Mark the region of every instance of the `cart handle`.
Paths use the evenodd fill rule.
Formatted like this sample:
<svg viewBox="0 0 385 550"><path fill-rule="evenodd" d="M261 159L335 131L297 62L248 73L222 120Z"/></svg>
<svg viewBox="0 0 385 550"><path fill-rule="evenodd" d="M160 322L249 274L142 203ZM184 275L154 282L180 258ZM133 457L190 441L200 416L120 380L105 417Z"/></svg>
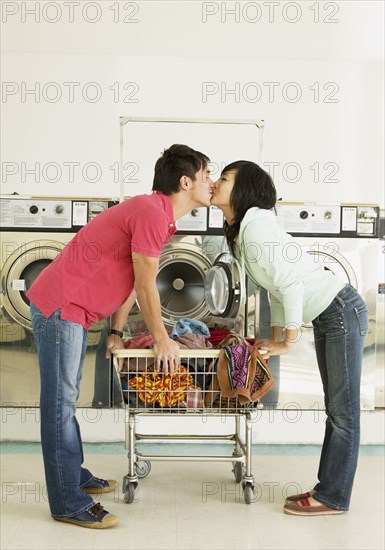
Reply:
<svg viewBox="0 0 385 550"><path fill-rule="evenodd" d="M140 358L151 358L155 357L154 351L151 349L138 349L132 348L130 349L112 349L111 352L114 357L118 359L119 358L137 357ZM188 359L191 358L218 358L220 354L221 350L219 349L214 349L207 348L203 349L181 349L180 357ZM267 350L261 349L258 352L262 355L267 353Z"/></svg>
<svg viewBox="0 0 385 550"><path fill-rule="evenodd" d="M126 358L130 357L135 358L154 358L155 356L153 349L138 349L132 348L130 349L112 349L111 351L112 355L116 358ZM188 359L193 358L218 358L221 350L219 349L214 349L206 348L204 349L181 349L180 357Z"/></svg>

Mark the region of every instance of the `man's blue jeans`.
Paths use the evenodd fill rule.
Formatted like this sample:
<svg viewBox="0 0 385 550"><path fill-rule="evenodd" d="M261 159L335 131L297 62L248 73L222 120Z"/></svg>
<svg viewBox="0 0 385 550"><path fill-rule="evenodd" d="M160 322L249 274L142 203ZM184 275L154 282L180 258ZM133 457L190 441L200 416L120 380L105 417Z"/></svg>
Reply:
<svg viewBox="0 0 385 550"><path fill-rule="evenodd" d="M55 311L49 318L45 317L38 308L31 303L30 309L33 329L37 345L41 382L40 396L41 440L49 504L52 516L56 518L71 517L91 508L95 503L88 494L82 492L80 487L93 477L90 471L81 466L84 459L79 426L75 415L82 369L87 342L87 331L79 324L62 320L60 310Z"/></svg>
<svg viewBox="0 0 385 550"><path fill-rule="evenodd" d="M327 416L325 434L318 472L319 483L315 487L315 499L331 508L348 511L358 458L360 435L360 385L362 360L364 344L368 329L368 312L365 302L352 286L346 285L339 293L327 309L313 321L316 353L325 396L325 406Z"/></svg>

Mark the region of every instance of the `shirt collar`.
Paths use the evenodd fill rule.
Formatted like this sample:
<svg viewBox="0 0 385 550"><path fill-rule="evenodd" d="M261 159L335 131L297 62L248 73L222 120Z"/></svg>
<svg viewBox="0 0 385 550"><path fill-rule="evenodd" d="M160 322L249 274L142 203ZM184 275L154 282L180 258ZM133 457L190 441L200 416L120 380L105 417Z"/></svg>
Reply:
<svg viewBox="0 0 385 550"><path fill-rule="evenodd" d="M161 201L167 217L169 227L169 231L171 235L172 234L175 233L176 229L176 223L174 219L174 214L170 197L158 191L154 191L154 193L158 196Z"/></svg>

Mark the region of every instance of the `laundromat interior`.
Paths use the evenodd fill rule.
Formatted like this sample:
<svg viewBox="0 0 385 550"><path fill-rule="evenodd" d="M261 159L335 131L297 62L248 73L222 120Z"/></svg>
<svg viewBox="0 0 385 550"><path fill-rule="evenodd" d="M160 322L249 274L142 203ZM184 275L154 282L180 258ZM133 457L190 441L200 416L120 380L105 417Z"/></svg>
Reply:
<svg viewBox="0 0 385 550"><path fill-rule="evenodd" d="M384 549L385 339L384 50L384 3L380 0L273 2L128 1L18 1L1 3L2 56L0 233L1 239L0 354L1 436L1 549L171 549L327 549ZM278 195L274 211L279 227L294 238L283 247L290 265L307 258L355 289L365 302L367 314L359 390L360 444L350 504L333 507L321 491L328 445L322 445L336 425L326 419L324 389L318 366L312 322L302 322L299 339L288 353L256 361L269 381L269 391L246 404L238 397L226 398L219 373L225 338L251 352L254 340L270 338L272 295L252 279L243 262L232 255L226 242L223 211L214 204L195 207L176 220L176 230L164 245L157 266L156 282L162 327L180 344L179 386L175 390L170 375L154 372L153 340L142 315L140 301L135 299L122 327L124 348L111 359L104 357L112 317L99 319L88 328L76 415L82 439L83 464L97 479L115 481L110 490L89 493L116 521L112 529L103 529L100 508L96 508L92 528L76 515L74 511L52 514L41 441L39 359L27 293L41 273L84 228L138 196L152 193L155 162L171 144L184 144L205 154L214 190L225 166L240 159L256 163L272 177ZM96 267L101 259L98 237L82 252ZM333 464L328 476L336 492L348 470ZM75 450L69 444L61 456L58 436L48 443L57 449L58 465ZM312 489L316 486L324 513L315 514ZM182 339L186 325L194 345ZM303 494L299 504L286 498ZM278 244L272 235L270 251ZM118 357L125 361L120 373ZM342 430L341 442L350 436Z"/></svg>

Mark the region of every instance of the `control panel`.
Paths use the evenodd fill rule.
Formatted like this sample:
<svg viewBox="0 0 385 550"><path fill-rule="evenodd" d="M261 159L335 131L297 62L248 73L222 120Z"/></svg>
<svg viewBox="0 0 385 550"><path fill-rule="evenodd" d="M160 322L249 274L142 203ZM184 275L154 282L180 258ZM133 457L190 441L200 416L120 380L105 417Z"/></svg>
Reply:
<svg viewBox="0 0 385 550"><path fill-rule="evenodd" d="M344 237L378 237L378 229L379 209L378 205L341 204L303 203L279 203L276 204L277 216L279 223L287 233L299 235L324 235L326 236L337 235Z"/></svg>
<svg viewBox="0 0 385 550"><path fill-rule="evenodd" d="M178 233L187 234L223 234L224 217L222 211L217 207L212 205L207 208L203 207L196 208L192 210L187 214L177 220L176 224Z"/></svg>
<svg viewBox="0 0 385 550"><path fill-rule="evenodd" d="M53 229L61 231L71 230L76 231L85 225L93 218L100 213L112 206L114 202L107 199L83 199L57 198L1 197L0 202L0 228L6 230L22 229L39 230L43 230Z"/></svg>
<svg viewBox="0 0 385 550"><path fill-rule="evenodd" d="M69 199L61 201L53 200L17 199L1 199L1 227L26 228L71 228L72 220L72 213L71 209L72 203Z"/></svg>
<svg viewBox="0 0 385 550"><path fill-rule="evenodd" d="M341 215L340 205L335 204L327 205L299 203L277 203L276 206L278 221L286 232L291 233L324 234L336 234L340 233Z"/></svg>

